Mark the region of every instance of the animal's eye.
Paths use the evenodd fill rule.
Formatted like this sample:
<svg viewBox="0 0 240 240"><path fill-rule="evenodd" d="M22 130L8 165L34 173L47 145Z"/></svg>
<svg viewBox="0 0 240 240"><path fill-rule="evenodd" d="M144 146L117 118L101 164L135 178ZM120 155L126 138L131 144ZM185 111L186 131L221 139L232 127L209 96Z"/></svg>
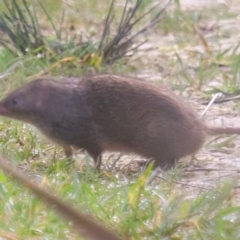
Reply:
<svg viewBox="0 0 240 240"><path fill-rule="evenodd" d="M18 100L14 98L13 100L12 98L12 104L14 105L18 105L19 101L18 103Z"/></svg>

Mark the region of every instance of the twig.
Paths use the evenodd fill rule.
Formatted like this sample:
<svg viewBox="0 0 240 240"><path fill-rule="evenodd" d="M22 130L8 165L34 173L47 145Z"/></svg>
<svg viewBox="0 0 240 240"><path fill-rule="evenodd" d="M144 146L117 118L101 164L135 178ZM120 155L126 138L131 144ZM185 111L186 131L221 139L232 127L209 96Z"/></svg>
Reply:
<svg viewBox="0 0 240 240"><path fill-rule="evenodd" d="M63 202L52 194L48 192L31 181L16 169L16 167L12 165L5 163L7 162L4 158L0 158L0 168L7 174L11 175L18 183L20 182L23 186L27 188L48 205L52 207L55 211L66 219L71 222L74 228L81 236L85 236L88 239L93 239L100 240L98 239L115 240L120 240L116 235L107 230L101 226L89 216L83 214L78 211L70 206L70 205Z"/></svg>
<svg viewBox="0 0 240 240"><path fill-rule="evenodd" d="M226 102L240 99L240 95L238 95L236 96L230 97L222 99L217 99L219 100L214 101L214 104L217 104ZM204 102L203 105L209 104L209 102Z"/></svg>
<svg viewBox="0 0 240 240"><path fill-rule="evenodd" d="M200 41L202 44L206 52L210 55L211 53L209 46L203 35L203 34L196 24L194 24L193 27L194 30L197 34L200 40Z"/></svg>
<svg viewBox="0 0 240 240"><path fill-rule="evenodd" d="M201 115L201 117L203 117L212 105L215 101L221 94L222 93L216 93L208 104L207 106Z"/></svg>
<svg viewBox="0 0 240 240"><path fill-rule="evenodd" d="M184 185L185 186L197 188L205 190L213 190L212 188L207 188L199 186L193 185L188 183L184 183L179 181L174 180L173 182L177 184ZM167 178L161 177L163 176L156 176L156 177L161 179L165 181L168 181ZM213 191L220 192L215 190Z"/></svg>
<svg viewBox="0 0 240 240"><path fill-rule="evenodd" d="M115 159L110 168L109 171L112 172L114 168L116 165L116 164L120 159L123 155L124 154L119 154L119 156Z"/></svg>
<svg viewBox="0 0 240 240"><path fill-rule="evenodd" d="M202 181L206 181L204 182L209 181L210 181L222 178L231 177L233 176L232 173L230 174L228 174L220 176L210 178L202 180Z"/></svg>
<svg viewBox="0 0 240 240"><path fill-rule="evenodd" d="M240 170L236 169L222 169L218 168L220 169L216 168L198 168L194 169L185 169L184 172L200 172L205 171L209 172L211 171L215 171L220 172L218 171L223 171L228 172L226 171L231 171L235 172L240 173Z"/></svg>
<svg viewBox="0 0 240 240"><path fill-rule="evenodd" d="M159 167L158 167L154 170L153 170L151 174L148 178L146 182L146 186L147 186L152 182L155 177L157 177L157 175L161 172L162 172L161 168Z"/></svg>

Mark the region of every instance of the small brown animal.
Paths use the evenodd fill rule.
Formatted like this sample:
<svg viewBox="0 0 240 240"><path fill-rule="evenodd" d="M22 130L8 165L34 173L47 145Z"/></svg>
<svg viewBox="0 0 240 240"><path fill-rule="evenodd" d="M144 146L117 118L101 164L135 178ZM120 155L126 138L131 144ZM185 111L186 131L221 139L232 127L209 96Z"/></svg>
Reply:
<svg viewBox="0 0 240 240"><path fill-rule="evenodd" d="M0 169L2 170L7 174L11 175L16 181L24 186L34 193L38 197L49 206L53 208L53 210L62 216L67 220L71 222L73 227L79 234L87 239L96 240L120 240L117 236L108 230L98 224L95 220L91 219L91 217L81 213L75 209L69 204L62 202L62 200L40 187L31 181L16 169L17 168L5 162L8 162L0 157Z"/></svg>
<svg viewBox="0 0 240 240"><path fill-rule="evenodd" d="M145 157L155 160L154 166L165 168L173 166L176 160L194 153L201 148L205 140L206 134L240 134L240 128L207 127L192 108L171 91L140 80L112 75L95 75L76 78L66 78L61 81L42 78L31 82L14 91L0 102L0 115L27 122L35 126L44 134L55 142L63 146L67 156L71 156L71 147L85 149L94 159L97 169L100 168L102 152L107 150L114 151L120 151L136 153Z"/></svg>

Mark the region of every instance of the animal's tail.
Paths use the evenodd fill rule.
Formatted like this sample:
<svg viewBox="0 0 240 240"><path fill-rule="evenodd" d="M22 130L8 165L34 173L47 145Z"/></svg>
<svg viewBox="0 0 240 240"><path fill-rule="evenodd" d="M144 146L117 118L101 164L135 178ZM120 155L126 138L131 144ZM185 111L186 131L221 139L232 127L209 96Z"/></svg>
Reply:
<svg viewBox="0 0 240 240"><path fill-rule="evenodd" d="M228 134L231 135L235 134L240 135L240 127L220 127L206 126L206 129L205 130L207 134L212 135Z"/></svg>

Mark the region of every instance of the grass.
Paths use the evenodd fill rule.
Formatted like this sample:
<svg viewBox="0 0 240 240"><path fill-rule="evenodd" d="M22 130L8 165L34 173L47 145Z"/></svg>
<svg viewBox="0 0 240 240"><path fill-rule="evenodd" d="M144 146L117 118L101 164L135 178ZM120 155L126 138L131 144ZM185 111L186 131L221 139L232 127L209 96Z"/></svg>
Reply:
<svg viewBox="0 0 240 240"><path fill-rule="evenodd" d="M61 149L55 146L40 135L28 125L2 118L0 122L0 147L2 154L10 159L33 180L42 185L63 199L70 202L78 209L90 214L107 227L119 233L122 238L128 237L132 239L160 239L173 240L196 239L239 239L239 230L240 214L238 190L234 188L238 183L238 179L234 171L229 173L226 166L218 165L214 158L229 158L237 148L228 150L229 141L219 140L221 144L215 141L206 147L207 154L200 152L194 160L199 165L203 164L202 172L183 172L177 168L163 174L162 178L156 180L149 186L145 185L149 172L126 173L116 168L100 177L87 166L82 170L79 161L89 163L89 157L80 154L76 156L77 162L70 166L66 160ZM222 22L237 16L234 12L221 7L216 9L192 10L185 11L176 7L172 9L163 21L149 32L150 52L140 51L127 65L119 61L110 67L105 66L100 68L99 72L111 72L132 75L141 75L148 71L148 75L156 75L156 82L170 85L177 93L191 99L200 102L217 90L210 85L215 83L219 89L227 92L236 93L239 87L239 62L238 43L234 42L229 48L220 42L231 41L236 38L236 31L223 29L217 27L212 30L202 30L202 35L196 35L193 25L202 23L206 28L210 21ZM72 230L70 224L58 218L52 210L47 208L37 199L24 188L14 183L11 179L0 172L0 238L5 239L80 239ZM1 97L44 71L51 76L65 75L78 76L88 69L70 66L65 62L54 65L47 58L40 58L30 54L17 58L5 49L0 49L0 72L2 77L0 87ZM69 26L74 25L75 30L82 26L87 33L97 31L103 16L106 11L108 1L102 1L102 7L98 6L97 1L72 1L67 4L69 13L65 27L67 32ZM60 14L63 4L57 4L51 0L44 0L45 7L53 10L52 15L57 18ZM231 116L237 113L233 110L229 113L231 107L236 108L235 104L226 109L219 107L221 114L226 113ZM50 32L46 17L41 17L40 21L46 25L46 32ZM213 155L219 150L227 150L230 154L221 153L221 157ZM218 169L225 168L221 171L204 171L204 168L214 168ZM211 53L207 52L203 39L207 44ZM238 148L239 142L234 138L234 143ZM218 110L217 106L213 106L213 110ZM76 14L75 9L79 10L80 14ZM233 155L236 162L237 155ZM222 178L228 174L228 178Z"/></svg>

